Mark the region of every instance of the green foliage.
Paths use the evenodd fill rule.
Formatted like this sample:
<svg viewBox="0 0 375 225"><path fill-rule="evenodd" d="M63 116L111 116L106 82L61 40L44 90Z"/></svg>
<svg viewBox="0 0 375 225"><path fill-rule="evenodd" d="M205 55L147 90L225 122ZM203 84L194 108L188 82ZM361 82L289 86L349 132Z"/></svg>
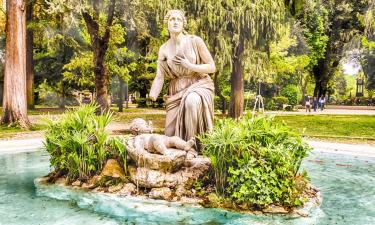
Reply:
<svg viewBox="0 0 375 225"><path fill-rule="evenodd" d="M137 100L136 98L137 107L140 108L146 108L148 107L147 103L147 99L145 98L138 98Z"/></svg>
<svg viewBox="0 0 375 225"><path fill-rule="evenodd" d="M120 160L122 162L125 174L127 174L127 151L124 144L127 138L121 137L113 137L108 140L109 152L109 157L112 158L116 158Z"/></svg>
<svg viewBox="0 0 375 225"><path fill-rule="evenodd" d="M270 69L273 74L275 82L279 84L289 83L293 75L298 74L306 70L310 62L310 59L306 52L300 55L294 55L290 50L294 48L298 48L298 44L296 32L292 34L290 30L291 29L289 24L284 25L284 33L277 42L272 43L270 46ZM294 81L296 84L299 81Z"/></svg>
<svg viewBox="0 0 375 225"><path fill-rule="evenodd" d="M214 99L214 109L217 110L221 110L222 108L222 101L220 97L219 96L215 96ZM230 98L229 96L224 96L226 103L227 108L229 106Z"/></svg>
<svg viewBox="0 0 375 225"><path fill-rule="evenodd" d="M121 45L124 45L125 29L119 24L114 24L111 28L111 32L117 34L110 36L108 49L106 52L104 63L106 69L111 78L115 77L119 77L126 81L130 79L130 72L136 69L137 64L134 60L134 53ZM84 44L85 48L77 50L71 59L70 62L64 65L64 80L77 85L82 88L93 88L95 85L94 80L94 76L93 53L89 46L90 46L90 42L89 35L86 29L82 29L79 34Z"/></svg>
<svg viewBox="0 0 375 225"><path fill-rule="evenodd" d="M299 198L301 193L296 183L296 176L301 164L302 159L306 157L310 148L301 138L297 133L293 132L283 124L274 122L273 117L260 117L252 118L248 115L239 121L228 119L222 119L217 121L213 130L205 135L199 137L204 147L204 154L211 159L215 175L216 187L217 192L223 196L229 198L237 204L246 204L261 207L271 204L279 204L292 206L300 203Z"/></svg>
<svg viewBox="0 0 375 225"><path fill-rule="evenodd" d="M266 110L278 110L278 108L276 104L273 100L274 99L266 99L265 102L265 106L264 106Z"/></svg>
<svg viewBox="0 0 375 225"><path fill-rule="evenodd" d="M297 105L299 101L302 97L299 88L295 85L290 84L284 87L283 87L280 93L280 95L287 98L288 99L288 103L293 106Z"/></svg>
<svg viewBox="0 0 375 225"><path fill-rule="evenodd" d="M56 171L60 171L67 174L68 177L72 179L78 178L83 179L87 179L101 170L109 156L113 156L117 157L123 162L126 170L126 150L121 143L121 139L117 138L113 139L109 138L109 134L105 132L105 128L112 120L112 113L108 112L104 114L97 116L95 112L99 106L93 104L84 105L73 111L69 111L63 114L61 118L57 121L46 119L48 126L45 136L46 139L44 143L46 149L51 155L50 161L51 165L55 167Z"/></svg>
<svg viewBox="0 0 375 225"><path fill-rule="evenodd" d="M289 101L288 98L281 96L277 96L279 97L273 97L270 99L266 99L265 102L265 109L270 110L282 110L284 105L288 104Z"/></svg>
<svg viewBox="0 0 375 225"><path fill-rule="evenodd" d="M375 72L374 68L375 64L375 40L373 37L371 42L368 38L363 37L362 40L362 58L361 63L366 79L366 86L367 90L372 91L370 90L375 90ZM374 23L374 28L375 26L375 21Z"/></svg>
<svg viewBox="0 0 375 225"><path fill-rule="evenodd" d="M309 45L310 51L309 57L310 59L310 67L316 66L319 60L325 57L326 48L328 43L329 38L326 32L327 26L328 28L327 22L329 21L328 17L328 13L329 13L323 4L314 3L309 7L306 8L306 11L302 20L305 22L306 28L304 34L306 38Z"/></svg>
<svg viewBox="0 0 375 225"><path fill-rule="evenodd" d="M282 96L277 96L279 97L273 97L272 100L274 100L276 104L276 105L281 106L284 104L288 104L288 100L287 98Z"/></svg>
<svg viewBox="0 0 375 225"><path fill-rule="evenodd" d="M58 105L60 101L57 92L57 90L48 84L46 80L44 80L35 90L37 93L38 91L38 97L39 97L38 101L39 105L41 102L43 105L50 106Z"/></svg>

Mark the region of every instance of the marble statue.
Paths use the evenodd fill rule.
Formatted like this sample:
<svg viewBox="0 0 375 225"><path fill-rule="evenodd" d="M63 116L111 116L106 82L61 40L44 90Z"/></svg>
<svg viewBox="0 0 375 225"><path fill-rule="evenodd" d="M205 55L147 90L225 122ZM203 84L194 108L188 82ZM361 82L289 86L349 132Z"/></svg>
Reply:
<svg viewBox="0 0 375 225"><path fill-rule="evenodd" d="M176 136L169 137L169 136L162 135L156 134L142 134L135 137L141 140L137 141L142 144L142 147L151 153L158 153L164 155L168 152L168 149L173 148L186 151L186 152L190 151L194 151L193 147L195 144L194 138L188 141L187 142Z"/></svg>
<svg viewBox="0 0 375 225"><path fill-rule="evenodd" d="M166 98L166 108L167 112L165 130L165 136L177 136L187 141L196 135L212 129L213 125L214 105L213 107L214 91L214 84L208 74L215 72L216 68L212 57L203 40L197 36L187 34L184 30L186 23L186 19L182 11L178 10L169 10L165 17L166 24L167 22L170 39L161 46L158 54L157 73L152 85L149 96L154 102L160 93L165 79L170 80L168 91Z"/></svg>
<svg viewBox="0 0 375 225"><path fill-rule="evenodd" d="M144 119L140 118L134 118L136 119L132 120L130 128L131 133L135 135L149 133L153 133L153 129L151 121L150 121L147 123Z"/></svg>

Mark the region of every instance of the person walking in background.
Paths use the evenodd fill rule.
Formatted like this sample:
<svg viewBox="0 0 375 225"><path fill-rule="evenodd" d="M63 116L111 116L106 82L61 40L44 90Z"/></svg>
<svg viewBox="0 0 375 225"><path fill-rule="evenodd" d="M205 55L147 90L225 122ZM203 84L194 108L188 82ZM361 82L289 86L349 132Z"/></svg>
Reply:
<svg viewBox="0 0 375 225"><path fill-rule="evenodd" d="M313 98L313 106L314 112L316 112L318 107L318 99L315 95Z"/></svg>
<svg viewBox="0 0 375 225"><path fill-rule="evenodd" d="M305 105L306 113L309 112L310 114L311 111L310 96L306 95L305 96L304 101L305 99Z"/></svg>
<svg viewBox="0 0 375 225"><path fill-rule="evenodd" d="M325 97L322 95L319 100L320 107L321 111L323 111L325 102Z"/></svg>

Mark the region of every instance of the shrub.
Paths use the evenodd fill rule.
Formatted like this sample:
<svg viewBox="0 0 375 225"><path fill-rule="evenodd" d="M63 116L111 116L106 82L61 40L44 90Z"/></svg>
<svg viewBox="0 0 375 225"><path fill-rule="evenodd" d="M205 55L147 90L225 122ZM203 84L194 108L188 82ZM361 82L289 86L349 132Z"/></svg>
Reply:
<svg viewBox="0 0 375 225"><path fill-rule="evenodd" d="M145 98L138 98L136 101L138 109L139 108L146 108L148 107L147 103L147 99Z"/></svg>
<svg viewBox="0 0 375 225"><path fill-rule="evenodd" d="M160 108L164 107L164 101L163 97L158 97L156 101L158 107Z"/></svg>
<svg viewBox="0 0 375 225"><path fill-rule="evenodd" d="M287 98L283 96L276 96L278 97L273 97L272 100L274 100L275 104L277 105L279 109L282 109L283 107L283 105L288 104L289 101L288 98Z"/></svg>
<svg viewBox="0 0 375 225"><path fill-rule="evenodd" d="M277 97L272 97L272 99L265 99L265 108L268 110L283 110L285 105L289 102L287 98L283 96L279 96Z"/></svg>
<svg viewBox="0 0 375 225"><path fill-rule="evenodd" d="M48 126L46 131L44 144L45 148L50 155L50 164L55 167L55 170L67 175L69 178L74 179L78 178L83 179L87 179L101 170L108 157L115 157L120 161L122 161L126 171L126 150L123 146L121 138L109 139L109 134L105 132L105 128L112 120L112 113L108 112L102 115L97 116L95 113L98 107L92 103L87 105L83 105L75 110L64 113L61 118L57 121L46 119Z"/></svg>
<svg viewBox="0 0 375 225"><path fill-rule="evenodd" d="M286 86L281 90L280 94L288 99L288 104L292 105L293 106L297 105L299 101L302 97L302 96L299 89L296 85L292 85L290 84Z"/></svg>
<svg viewBox="0 0 375 225"><path fill-rule="evenodd" d="M222 102L220 97L219 96L215 96L214 99L214 109L217 110L222 110ZM226 103L226 109L230 108L229 107L230 100L230 96L224 96Z"/></svg>
<svg viewBox="0 0 375 225"><path fill-rule="evenodd" d="M254 107L256 100L256 95L250 94L245 94L244 98L244 102L245 110L252 110Z"/></svg>
<svg viewBox="0 0 375 225"><path fill-rule="evenodd" d="M268 98L264 100L265 102L265 109L268 110L279 110L278 106L277 106L275 101L272 99L268 99Z"/></svg>
<svg viewBox="0 0 375 225"><path fill-rule="evenodd" d="M300 198L301 191L296 182L297 173L300 167L303 158L306 157L310 148L301 138L297 133L293 132L283 124L274 122L273 117L257 117L253 119L249 115L238 121L227 119L218 120L213 130L206 134L199 137L204 147L203 153L211 159L214 171L217 192L237 204L247 204L252 206L261 207L271 204L280 204L288 206L293 206L301 203Z"/></svg>
<svg viewBox="0 0 375 225"><path fill-rule="evenodd" d="M61 104L62 99L55 87L50 86L45 80L44 82L39 85L35 90L38 94L36 100L36 104L41 104L47 106L56 106ZM65 105L71 106L75 106L79 105L79 102L72 96L68 94L64 97Z"/></svg>
<svg viewBox="0 0 375 225"><path fill-rule="evenodd" d="M38 86L35 91L38 93L38 104L42 104L48 106L55 106L59 104L60 100L60 98L57 93L55 89L47 83L46 79L45 81Z"/></svg>

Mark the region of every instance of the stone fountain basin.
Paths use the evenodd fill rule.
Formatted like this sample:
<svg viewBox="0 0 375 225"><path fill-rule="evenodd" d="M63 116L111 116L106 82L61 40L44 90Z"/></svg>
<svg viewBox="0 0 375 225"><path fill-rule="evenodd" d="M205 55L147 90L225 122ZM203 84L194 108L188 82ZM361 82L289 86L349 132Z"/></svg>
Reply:
<svg viewBox="0 0 375 225"><path fill-rule="evenodd" d="M228 221L228 219L235 221L237 220L244 221L252 221L256 217L269 217L266 215L257 215L247 212L236 212L228 210L216 208L205 208L192 199L182 199L179 201L170 202L170 201L151 199L145 196L130 196L92 191L86 191L81 188L59 184L51 184L46 182L46 177L34 179L37 196L42 196L60 200L72 201L76 203L78 207L113 216L122 218L145 217L149 221L168 221L168 224L176 224L180 223L189 224L202 224L206 221L218 220L219 222L222 219ZM320 213L321 194L319 193L316 198L305 204L304 208L295 209L292 213L283 215L283 217L297 218L305 222L302 224L314 224L313 220L308 216L313 215L313 217ZM271 211L268 213L279 216L277 210L273 212ZM232 224L247 224L245 223L234 223Z"/></svg>

